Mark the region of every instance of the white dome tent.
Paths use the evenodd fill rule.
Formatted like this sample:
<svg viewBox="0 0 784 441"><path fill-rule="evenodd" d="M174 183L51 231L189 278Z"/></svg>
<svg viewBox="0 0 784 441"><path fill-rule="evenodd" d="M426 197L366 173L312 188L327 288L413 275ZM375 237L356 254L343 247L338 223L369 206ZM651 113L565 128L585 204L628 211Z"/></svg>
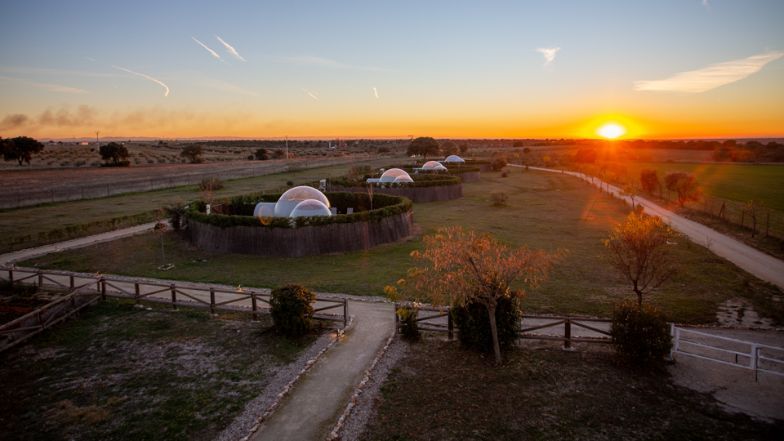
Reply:
<svg viewBox="0 0 784 441"><path fill-rule="evenodd" d="M313 199L306 199L306 200L299 202L289 215L290 218L303 217L326 216L332 216L329 207L319 200Z"/></svg>
<svg viewBox="0 0 784 441"><path fill-rule="evenodd" d="M446 171L447 169L445 166L440 163L436 161L427 161L421 168L421 170L426 171Z"/></svg>
<svg viewBox="0 0 784 441"><path fill-rule="evenodd" d="M451 164L461 164L466 163L464 159L457 155L450 155L445 158L444 162Z"/></svg>
<svg viewBox="0 0 784 441"><path fill-rule="evenodd" d="M316 200L321 202L328 208L330 207L330 203L326 196L319 190L309 186L298 186L288 190L282 194L275 205L274 212L274 217L288 217L297 205L301 202L310 199Z"/></svg>
<svg viewBox="0 0 784 441"><path fill-rule="evenodd" d="M405 171L399 168L392 168L385 171L381 176L379 182L384 182L384 183L396 181L397 178L402 177L406 177L410 179L410 175Z"/></svg>
<svg viewBox="0 0 784 441"><path fill-rule="evenodd" d="M394 183L413 183L414 181L407 173L406 175L402 175L395 178L393 182Z"/></svg>

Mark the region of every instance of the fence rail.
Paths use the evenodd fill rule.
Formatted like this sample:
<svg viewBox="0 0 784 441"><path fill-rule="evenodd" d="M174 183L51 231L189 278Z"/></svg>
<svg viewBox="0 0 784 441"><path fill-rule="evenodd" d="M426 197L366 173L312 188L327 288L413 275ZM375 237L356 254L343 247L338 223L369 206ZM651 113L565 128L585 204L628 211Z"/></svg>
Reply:
<svg viewBox="0 0 784 441"><path fill-rule="evenodd" d="M756 380L760 372L784 377L784 348L715 335L673 325L671 333L673 337L673 347L671 353L671 358L677 354L750 370L754 371Z"/></svg>
<svg viewBox="0 0 784 441"><path fill-rule="evenodd" d="M65 295L19 318L0 326L0 348L0 352L11 347L74 314L97 299L104 300L108 297L132 299L139 304L142 300L170 304L174 310L181 306L208 308L213 316L219 310L251 313L254 320L258 320L260 314L269 311L271 294L251 289L238 288L234 290L210 286L204 287L179 285L175 283L164 283L114 277L97 274L91 275L68 272L50 271L9 267L0 267L0 278L13 286L19 284L68 291ZM348 299L317 298L315 303L314 318L339 322L344 329L348 323ZM89 298L88 302L76 302L79 297ZM70 303L71 308L60 307Z"/></svg>
<svg viewBox="0 0 784 441"><path fill-rule="evenodd" d="M522 315L521 328L518 332L518 338L523 339L548 340L562 341L564 349L570 349L573 342L592 343L602 343L606 344L611 342L609 328L603 329L586 323L594 323L609 324L611 320L577 317L557 316ZM435 307L427 305L416 307L418 311L416 322L420 330L447 333L450 340L454 338L454 325L450 307ZM400 330L402 324L397 313L398 309L402 307L412 307L411 303L401 302L395 304L395 319L396 333ZM562 326L562 332L546 334L534 332L546 329L558 330ZM588 335L573 335L573 327L586 330Z"/></svg>

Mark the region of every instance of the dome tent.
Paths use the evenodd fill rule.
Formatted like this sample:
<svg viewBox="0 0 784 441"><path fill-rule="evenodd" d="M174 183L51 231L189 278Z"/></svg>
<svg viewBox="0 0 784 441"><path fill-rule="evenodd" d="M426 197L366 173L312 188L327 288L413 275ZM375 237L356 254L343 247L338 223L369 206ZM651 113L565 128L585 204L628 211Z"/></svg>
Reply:
<svg viewBox="0 0 784 441"><path fill-rule="evenodd" d="M292 209L289 217L293 218L300 217L327 216L331 216L330 209L321 201L314 199L306 199L306 200L299 202L293 210Z"/></svg>
<svg viewBox="0 0 784 441"><path fill-rule="evenodd" d="M436 161L427 161L421 168L422 170L427 171L446 171L447 169L445 166L440 163Z"/></svg>
<svg viewBox="0 0 784 441"><path fill-rule="evenodd" d="M409 174L405 171L399 168L392 168L386 171L380 176L379 182L387 183L392 182L396 182L398 178L404 177L405 178L411 179ZM413 182L413 180L409 181L397 181L400 182Z"/></svg>
<svg viewBox="0 0 784 441"><path fill-rule="evenodd" d="M457 155L450 155L446 157L444 162L449 163L455 163L459 164L466 163L464 159Z"/></svg>
<svg viewBox="0 0 784 441"><path fill-rule="evenodd" d="M326 208L329 213L330 203L326 196L319 190L309 186L298 186L288 190L280 196L274 207L274 217L288 217L297 206L300 203L307 200L315 200L321 202Z"/></svg>
<svg viewBox="0 0 784 441"><path fill-rule="evenodd" d="M399 176L394 179L393 183L412 183L415 181L407 174L403 176Z"/></svg>

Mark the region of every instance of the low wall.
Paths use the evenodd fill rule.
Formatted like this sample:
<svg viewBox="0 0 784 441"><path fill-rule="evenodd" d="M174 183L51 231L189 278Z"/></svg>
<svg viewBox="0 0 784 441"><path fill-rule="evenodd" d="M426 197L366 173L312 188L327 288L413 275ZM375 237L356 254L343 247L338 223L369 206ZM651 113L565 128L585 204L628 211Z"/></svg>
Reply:
<svg viewBox="0 0 784 441"><path fill-rule="evenodd" d="M480 175L481 175L479 171L474 171L476 172L470 172L455 174L460 177L463 183L467 183L476 182L480 181L481 177Z"/></svg>
<svg viewBox="0 0 784 441"><path fill-rule="evenodd" d="M217 252L237 253L281 257L297 257L362 250L368 249L381 244L399 241L411 235L413 228L413 216L411 210L404 213L386 217L378 221L364 221L348 223L340 223L294 228L277 228L258 226L233 226L224 228L188 219L187 233L191 241L199 248Z"/></svg>
<svg viewBox="0 0 784 441"><path fill-rule="evenodd" d="M443 201L457 199L462 197L462 184L454 184L452 185L422 187L410 187L400 186L391 187L373 186L374 193L405 197L416 203ZM331 186L330 191L363 193L367 193L367 188L363 187L347 187Z"/></svg>

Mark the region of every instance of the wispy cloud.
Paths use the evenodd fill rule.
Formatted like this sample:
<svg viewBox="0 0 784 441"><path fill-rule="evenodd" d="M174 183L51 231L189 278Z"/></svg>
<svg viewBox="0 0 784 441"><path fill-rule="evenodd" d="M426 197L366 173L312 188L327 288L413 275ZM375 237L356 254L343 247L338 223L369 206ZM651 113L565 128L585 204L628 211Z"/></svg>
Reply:
<svg viewBox="0 0 784 441"><path fill-rule="evenodd" d="M0 66L0 72L25 75L41 75L64 76L72 76L96 78L108 78L121 76L119 75L121 74L97 72L74 70L47 68L26 67L20 66Z"/></svg>
<svg viewBox="0 0 784 441"><path fill-rule="evenodd" d="M215 51L202 42L196 38L192 36L193 41L195 42L203 48L216 59L221 60L221 56Z"/></svg>
<svg viewBox="0 0 784 441"><path fill-rule="evenodd" d="M374 95L376 99L379 99L379 95L378 91L376 87L372 87L372 90Z"/></svg>
<svg viewBox="0 0 784 441"><path fill-rule="evenodd" d="M303 87L302 91L311 98L317 101L319 100L319 98L315 93L304 88Z"/></svg>
<svg viewBox="0 0 784 441"><path fill-rule="evenodd" d="M238 52L234 47L225 41L219 36L215 35L217 39L224 47L229 53L237 59L244 62L246 61Z"/></svg>
<svg viewBox="0 0 784 441"><path fill-rule="evenodd" d="M315 56L297 56L293 57L285 57L280 60L285 63L306 66L310 66L334 69L345 69L371 71L382 71L386 69L373 66L365 66L349 64L326 58Z"/></svg>
<svg viewBox="0 0 784 441"><path fill-rule="evenodd" d="M561 48L559 47L554 47L552 48L537 48L536 51L542 54L545 60L544 66L550 65L555 59L557 55Z"/></svg>
<svg viewBox="0 0 784 441"><path fill-rule="evenodd" d="M126 72L140 77L157 84L164 88L164 97L168 97L170 90L166 84L159 80L155 78L145 74L133 71L129 69L114 65L112 67L118 70Z"/></svg>
<svg viewBox="0 0 784 441"><path fill-rule="evenodd" d="M0 81L10 82L29 86L50 91L52 92L74 94L79 94L86 93L86 90L74 87L50 83L38 82L19 78L0 76Z"/></svg>
<svg viewBox="0 0 784 441"><path fill-rule="evenodd" d="M668 78L660 80L643 80L634 82L634 89L640 91L702 93L744 79L759 71L767 64L784 56L784 52L775 51L756 55L742 59L713 64L701 69L678 73Z"/></svg>

